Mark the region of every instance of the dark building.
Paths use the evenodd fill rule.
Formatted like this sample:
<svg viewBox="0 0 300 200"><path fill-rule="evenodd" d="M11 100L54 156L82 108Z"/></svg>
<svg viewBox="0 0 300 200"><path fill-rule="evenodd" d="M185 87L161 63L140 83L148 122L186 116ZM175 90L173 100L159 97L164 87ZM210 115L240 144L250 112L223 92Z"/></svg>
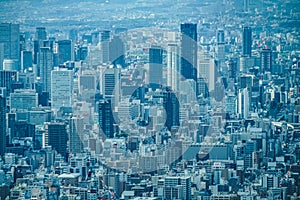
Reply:
<svg viewBox="0 0 300 200"><path fill-rule="evenodd" d="M28 68L33 66L32 51L22 51L21 54L21 69L24 70L26 69L27 71Z"/></svg>
<svg viewBox="0 0 300 200"><path fill-rule="evenodd" d="M249 57L251 57L252 45L252 31L251 27L244 26L242 30L242 56Z"/></svg>
<svg viewBox="0 0 300 200"><path fill-rule="evenodd" d="M161 47L151 47L149 50L149 83L152 88L158 88L162 84L163 68L162 64L163 58L163 49L162 51Z"/></svg>
<svg viewBox="0 0 300 200"><path fill-rule="evenodd" d="M46 135L46 145L49 145L60 154L66 158L67 156L67 146L68 136L66 126L64 123L49 123L45 125Z"/></svg>
<svg viewBox="0 0 300 200"><path fill-rule="evenodd" d="M58 42L58 64L62 64L67 61L71 61L72 59L72 44L71 40L61 40L59 41Z"/></svg>
<svg viewBox="0 0 300 200"><path fill-rule="evenodd" d="M185 23L186 24L181 24L181 75L186 79L192 79L196 81L197 79L197 24Z"/></svg>
<svg viewBox="0 0 300 200"><path fill-rule="evenodd" d="M35 132L35 125L29 123L25 121L19 121L14 124L14 128L13 130L14 130L12 134L12 138L15 137L21 138L28 137L32 137L34 142L35 138L34 139Z"/></svg>
<svg viewBox="0 0 300 200"><path fill-rule="evenodd" d="M113 138L114 136L114 119L112 111L111 102L111 100L105 99L100 99L98 103L99 122L100 132L102 131L104 135L108 138Z"/></svg>
<svg viewBox="0 0 300 200"><path fill-rule="evenodd" d="M100 42L107 41L111 40L110 39L110 34L111 32L107 30L103 31L100 33Z"/></svg>
<svg viewBox="0 0 300 200"><path fill-rule="evenodd" d="M36 27L35 38L35 40L40 40L42 41L47 39L47 37L46 28L44 27Z"/></svg>
<svg viewBox="0 0 300 200"><path fill-rule="evenodd" d="M114 36L109 43L109 59L114 66L119 65L123 68L125 67L125 55L124 44L120 37L116 36Z"/></svg>
<svg viewBox="0 0 300 200"><path fill-rule="evenodd" d="M5 152L6 146L6 110L7 112L6 103L6 98L0 96L0 156L3 156Z"/></svg>
<svg viewBox="0 0 300 200"><path fill-rule="evenodd" d="M270 49L263 49L261 52L261 70L262 72L271 71L272 69L272 50Z"/></svg>
<svg viewBox="0 0 300 200"><path fill-rule="evenodd" d="M19 24L4 23L0 23L0 70L4 69L3 68L3 60L6 59L12 59L18 62L18 66L19 66L20 60L20 43L19 28Z"/></svg>
<svg viewBox="0 0 300 200"><path fill-rule="evenodd" d="M12 85L13 83L17 82L17 73L18 75L17 71L14 71L0 70L0 87L5 87L6 89L7 94L5 95L9 96L10 93L13 92Z"/></svg>
<svg viewBox="0 0 300 200"><path fill-rule="evenodd" d="M229 78L235 79L237 75L237 62L235 60L231 59L228 61L229 76Z"/></svg>
<svg viewBox="0 0 300 200"><path fill-rule="evenodd" d="M163 93L163 104L167 117L165 124L165 125L168 129L170 131L173 126L179 126L179 102L174 92L172 91L168 88L166 88L166 89Z"/></svg>
<svg viewBox="0 0 300 200"><path fill-rule="evenodd" d="M218 29L220 30L217 30L216 38L217 40L217 44L224 44L225 42L225 37L224 30Z"/></svg>

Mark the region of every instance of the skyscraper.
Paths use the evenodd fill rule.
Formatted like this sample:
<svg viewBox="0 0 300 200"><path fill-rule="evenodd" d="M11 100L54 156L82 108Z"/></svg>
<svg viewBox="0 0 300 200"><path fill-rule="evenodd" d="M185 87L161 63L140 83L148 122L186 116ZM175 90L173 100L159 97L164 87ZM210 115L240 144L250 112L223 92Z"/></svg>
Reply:
<svg viewBox="0 0 300 200"><path fill-rule="evenodd" d="M100 73L100 82L101 80L100 87L100 93L107 99L111 99L113 108L118 105L119 101L120 101L121 89L121 83L120 81L121 77L121 73L120 68L112 67L102 67Z"/></svg>
<svg viewBox="0 0 300 200"><path fill-rule="evenodd" d="M72 44L71 40L62 40L58 41L58 64L62 64L67 61L72 61L74 57L73 55Z"/></svg>
<svg viewBox="0 0 300 200"><path fill-rule="evenodd" d="M72 107L73 81L73 72L72 70L68 70L65 68L57 68L51 71L51 102L52 100L51 107L53 109L58 109L61 107Z"/></svg>
<svg viewBox="0 0 300 200"><path fill-rule="evenodd" d="M261 72L271 71L272 69L272 50L270 49L262 49L261 54Z"/></svg>
<svg viewBox="0 0 300 200"><path fill-rule="evenodd" d="M167 51L167 86L171 88L174 91L179 91L180 77L180 70L179 49L177 44L168 44Z"/></svg>
<svg viewBox="0 0 300 200"><path fill-rule="evenodd" d="M252 31L251 27L245 26L242 29L242 56L247 57L251 57L252 45Z"/></svg>
<svg viewBox="0 0 300 200"><path fill-rule="evenodd" d="M37 27L36 29L34 41L34 45L33 54L34 54L33 61L34 64L38 64L38 55L41 47L43 47L43 41L47 39L47 37L46 28L44 27Z"/></svg>
<svg viewBox="0 0 300 200"><path fill-rule="evenodd" d="M102 57L102 63L107 63L109 60L109 49L110 35L110 31L102 31L100 35L100 44L102 55L101 53Z"/></svg>
<svg viewBox="0 0 300 200"><path fill-rule="evenodd" d="M167 118L165 124L165 125L170 131L173 126L179 126L179 102L177 98L175 93L169 88L166 88L164 92L163 93L163 105L166 112Z"/></svg>
<svg viewBox="0 0 300 200"><path fill-rule="evenodd" d="M2 96L0 96L0 156L3 156L5 152L6 146L6 98Z"/></svg>
<svg viewBox="0 0 300 200"><path fill-rule="evenodd" d="M22 51L21 54L21 69L24 70L26 69L27 71L28 68L33 66L32 53L31 51Z"/></svg>
<svg viewBox="0 0 300 200"><path fill-rule="evenodd" d="M185 23L186 24L181 24L181 75L186 79L192 79L196 81L197 79L197 68L196 70L197 64L197 24Z"/></svg>
<svg viewBox="0 0 300 200"><path fill-rule="evenodd" d="M82 139L83 141L84 122L84 118L82 117L74 116L70 118L69 132L69 136L70 152L75 153L81 153L83 150L83 144Z"/></svg>
<svg viewBox="0 0 300 200"><path fill-rule="evenodd" d="M67 146L68 136L66 126L64 123L51 122L53 123L46 123L45 126L45 132L46 130L45 137L45 145L47 146L49 145L60 154L66 158L67 154Z"/></svg>
<svg viewBox="0 0 300 200"><path fill-rule="evenodd" d="M14 60L19 64L17 64L19 67L20 57L20 43L19 28L19 24L4 23L0 23L0 70L3 69L3 59L10 59Z"/></svg>
<svg viewBox="0 0 300 200"><path fill-rule="evenodd" d="M99 123L100 132L101 132L108 138L113 138L114 136L114 121L111 104L111 100L107 99L100 99L98 103L98 107Z"/></svg>
<svg viewBox="0 0 300 200"><path fill-rule="evenodd" d="M162 83L162 77L163 73L162 66L162 56L163 52L161 48L162 47L154 46L156 47L151 47L149 50L149 83L151 87L158 88Z"/></svg>
<svg viewBox="0 0 300 200"><path fill-rule="evenodd" d="M109 59L110 61L114 66L119 65L123 68L125 67L125 53L124 44L120 37L118 36L113 36L113 37L109 43Z"/></svg>
<svg viewBox="0 0 300 200"><path fill-rule="evenodd" d="M40 78L42 85L42 90L46 92L50 93L51 87L50 89L51 81L51 71L53 67L53 54L50 48L51 47L42 47L43 48L40 48L38 62L39 60L37 70L35 71L37 76L40 76Z"/></svg>

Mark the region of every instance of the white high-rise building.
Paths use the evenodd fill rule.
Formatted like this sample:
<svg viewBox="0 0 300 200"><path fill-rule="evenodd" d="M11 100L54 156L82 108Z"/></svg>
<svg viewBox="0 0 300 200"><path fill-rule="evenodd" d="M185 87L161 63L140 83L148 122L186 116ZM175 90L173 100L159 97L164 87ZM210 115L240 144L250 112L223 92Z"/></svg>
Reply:
<svg viewBox="0 0 300 200"><path fill-rule="evenodd" d="M73 72L72 70L68 70L64 68L56 68L55 70L51 71L51 105L52 109L58 109L61 107L72 107L72 103L73 83Z"/></svg>
<svg viewBox="0 0 300 200"><path fill-rule="evenodd" d="M248 118L249 114L250 105L249 98L249 92L247 88L244 88L239 90L238 94L237 109L239 117L244 119Z"/></svg>
<svg viewBox="0 0 300 200"><path fill-rule="evenodd" d="M179 48L177 44L168 44L167 51L167 86L172 88L173 91L179 91L180 73L180 65Z"/></svg>
<svg viewBox="0 0 300 200"><path fill-rule="evenodd" d="M199 53L198 70L198 76L196 77L203 78L205 82L207 85L209 92L215 89L216 77L216 64L214 59L212 59L208 53L209 52L201 52Z"/></svg>

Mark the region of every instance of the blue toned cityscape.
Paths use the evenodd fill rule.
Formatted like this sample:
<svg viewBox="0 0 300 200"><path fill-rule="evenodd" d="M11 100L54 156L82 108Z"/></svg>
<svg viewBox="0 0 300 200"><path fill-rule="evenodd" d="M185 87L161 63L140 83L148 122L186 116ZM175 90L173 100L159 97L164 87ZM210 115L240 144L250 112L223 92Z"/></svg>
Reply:
<svg viewBox="0 0 300 200"><path fill-rule="evenodd" d="M300 200L300 0L69 0L0 0L0 200Z"/></svg>

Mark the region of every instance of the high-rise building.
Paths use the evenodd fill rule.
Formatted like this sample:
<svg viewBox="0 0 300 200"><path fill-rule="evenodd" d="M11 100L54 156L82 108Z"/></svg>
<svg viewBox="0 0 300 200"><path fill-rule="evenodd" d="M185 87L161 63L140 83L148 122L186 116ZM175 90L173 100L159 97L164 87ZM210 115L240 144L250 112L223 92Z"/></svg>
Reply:
<svg viewBox="0 0 300 200"><path fill-rule="evenodd" d="M38 95L34 90L16 89L13 94L12 92L10 95L10 108L13 109L19 110L22 109L30 110L38 106Z"/></svg>
<svg viewBox="0 0 300 200"><path fill-rule="evenodd" d="M3 59L10 59L15 60L16 63L17 61L17 65L19 68L20 56L20 43L19 28L19 24L4 23L0 23L0 70L4 69L3 68Z"/></svg>
<svg viewBox="0 0 300 200"><path fill-rule="evenodd" d="M110 31L102 31L100 35L100 46L102 54L101 53L102 57L102 63L107 63L109 60L109 49L110 37L110 33L111 35Z"/></svg>
<svg viewBox="0 0 300 200"><path fill-rule="evenodd" d="M3 156L5 152L6 146L6 114L7 110L6 105L6 98L2 96L0 96L0 156Z"/></svg>
<svg viewBox="0 0 300 200"><path fill-rule="evenodd" d="M72 107L73 81L73 72L72 70L68 70L65 68L55 68L57 69L51 71L51 108L54 109L58 109L61 107Z"/></svg>
<svg viewBox="0 0 300 200"><path fill-rule="evenodd" d="M183 24L181 24L181 75L186 79L192 79L196 81L197 79L197 24L187 23Z"/></svg>
<svg viewBox="0 0 300 200"><path fill-rule="evenodd" d="M165 125L170 131L173 126L179 126L179 103L178 98L177 98L175 93L169 88L165 88L167 89L163 92L163 105L166 112L167 118L165 124Z"/></svg>
<svg viewBox="0 0 300 200"><path fill-rule="evenodd" d="M13 83L18 81L18 72L16 71L8 71L4 70L2 71L1 69L0 74L0 87L5 87L6 89L7 95L8 95L13 91L12 84Z"/></svg>
<svg viewBox="0 0 300 200"><path fill-rule="evenodd" d="M35 71L37 76L40 76L40 78L42 85L42 90L46 92L50 92L51 88L50 89L51 83L51 71L53 67L53 53L50 48L51 47L42 47L40 49L38 61L38 66L36 71Z"/></svg>
<svg viewBox="0 0 300 200"><path fill-rule="evenodd" d="M261 72L272 71L272 50L270 49L263 49L261 52Z"/></svg>
<svg viewBox="0 0 300 200"><path fill-rule="evenodd" d="M70 118L69 132L69 136L70 152L75 154L77 153L81 153L83 150L83 140L84 122L84 118L82 117L74 116Z"/></svg>
<svg viewBox="0 0 300 200"><path fill-rule="evenodd" d="M107 99L100 99L98 103L98 107L99 123L100 133L102 133L108 138L113 138L114 136L114 119L112 111L111 100Z"/></svg>
<svg viewBox="0 0 300 200"><path fill-rule="evenodd" d="M67 146L68 136L67 131L66 124L62 123L53 122L51 123L47 123L44 125L45 131L45 146L49 146L49 145L60 154L66 158L67 154Z"/></svg>
<svg viewBox="0 0 300 200"><path fill-rule="evenodd" d="M33 62L34 64L38 64L38 55L41 47L45 47L43 45L43 41L47 39L47 37L46 28L44 27L37 27L36 29L34 41L33 56Z"/></svg>
<svg viewBox="0 0 300 200"><path fill-rule="evenodd" d="M121 89L121 81L120 83L121 77L121 73L120 68L112 67L102 67L100 73L100 92L103 96L104 98L113 100L112 101L112 106L113 108L118 105L119 101L120 101Z"/></svg>
<svg viewBox="0 0 300 200"><path fill-rule="evenodd" d="M71 40L62 40L58 41L58 64L62 64L67 61L72 61L74 59L73 52L72 44Z"/></svg>
<svg viewBox="0 0 300 200"><path fill-rule="evenodd" d="M163 59L163 49L162 51L161 47L151 47L149 50L149 83L151 87L157 88L162 84L163 74L162 57Z"/></svg>
<svg viewBox="0 0 300 200"><path fill-rule="evenodd" d="M180 70L179 48L177 44L168 44L167 51L167 87L169 87L174 91L179 91L180 86L180 75L181 77Z"/></svg>
<svg viewBox="0 0 300 200"><path fill-rule="evenodd" d="M40 40L42 41L47 39L47 37L46 28L44 27L36 27L35 38L35 40Z"/></svg>
<svg viewBox="0 0 300 200"><path fill-rule="evenodd" d="M252 31L251 27L245 26L242 29L242 56L247 57L251 57L252 45Z"/></svg>
<svg viewBox="0 0 300 200"><path fill-rule="evenodd" d="M32 53L31 51L22 51L21 54L21 70L27 70L28 68L33 66Z"/></svg>
<svg viewBox="0 0 300 200"><path fill-rule="evenodd" d="M215 89L216 78L217 64L215 59L211 58L208 52L201 52L199 56L198 76L198 77L203 79L203 80L199 79L198 78L199 82L201 80L201 84L204 81L207 85L208 91L210 92ZM198 92L200 92L199 90ZM199 87L199 84L198 85Z"/></svg>
<svg viewBox="0 0 300 200"><path fill-rule="evenodd" d="M122 40L119 36L113 36L113 37L109 43L109 60L114 66L119 65L123 68L125 67L125 53L124 44Z"/></svg>
<svg viewBox="0 0 300 200"><path fill-rule="evenodd" d="M241 119L247 119L249 117L250 105L250 99L249 92L247 88L242 88L244 89L240 89L238 93L237 108L237 113Z"/></svg>

